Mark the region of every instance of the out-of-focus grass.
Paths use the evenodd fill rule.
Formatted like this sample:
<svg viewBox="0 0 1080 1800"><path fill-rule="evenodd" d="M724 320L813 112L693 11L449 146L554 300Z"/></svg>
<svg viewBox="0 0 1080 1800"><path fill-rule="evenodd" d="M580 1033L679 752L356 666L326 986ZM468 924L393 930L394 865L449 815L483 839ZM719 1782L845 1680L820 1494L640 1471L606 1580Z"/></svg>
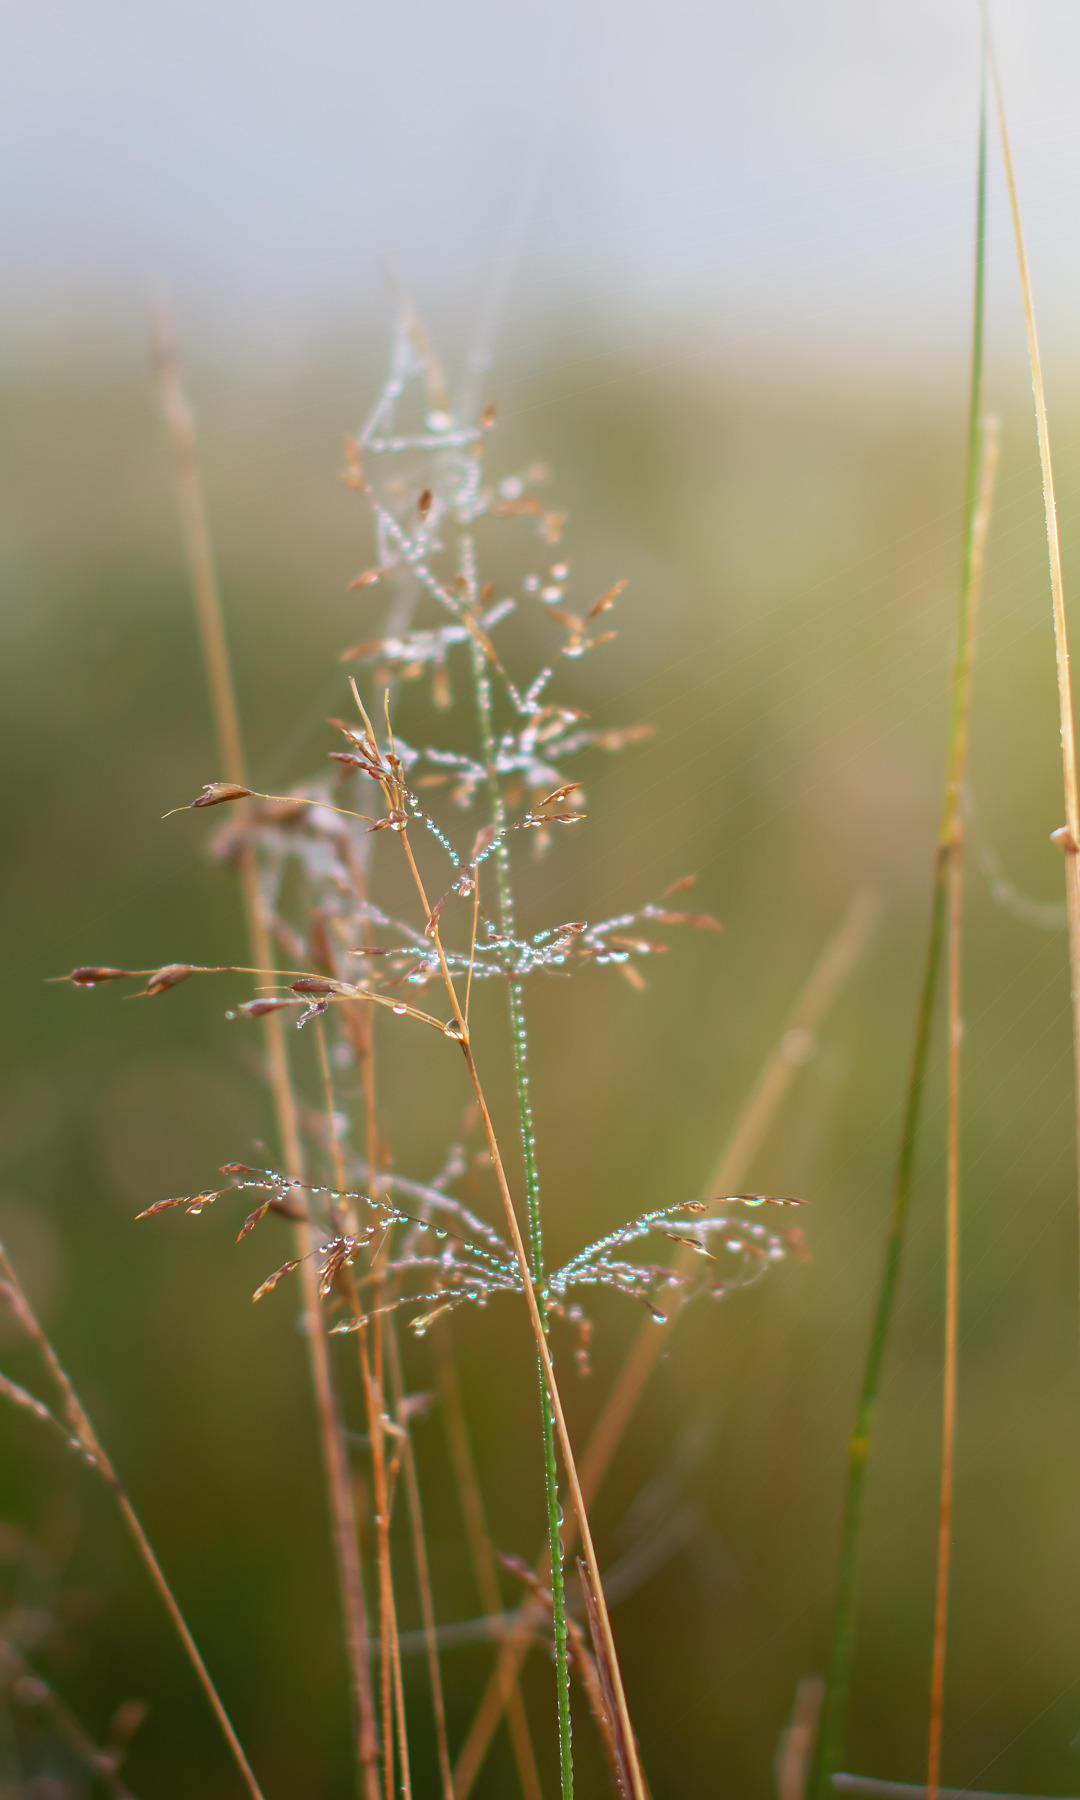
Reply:
<svg viewBox="0 0 1080 1800"><path fill-rule="evenodd" d="M657 738L594 770L585 831L522 882L526 919L597 917L693 868L726 936L677 943L639 996L601 970L535 998L536 1097L553 1259L644 1207L695 1193L800 978L857 880L877 879L888 906L879 936L755 1171L753 1186L805 1195L812 1261L691 1317L657 1377L596 1514L603 1560L622 1552L633 1498L689 1432L702 1447L666 1508L696 1507L693 1541L617 1610L631 1702L655 1793L761 1793L795 1679L822 1663L847 1431L886 1210L939 792L960 524L962 400L883 375L872 388L717 368L680 383L625 368L604 386L556 395L520 370L506 374L494 462L551 461L580 600L629 574L616 644L575 673L579 702L605 723L652 718ZM279 1256L271 1234L234 1246L228 1217L131 1223L140 1204L196 1186L270 1127L249 1063L256 1037L221 1018L230 993L194 983L151 1003L43 985L74 963L244 960L230 879L204 861L199 818L159 819L218 773L149 382L137 360L84 354L2 375L4 866L5 993L0 1222L114 1453L270 1792L344 1792L344 1690L316 1451L289 1291L252 1310L248 1294ZM1046 1792L1076 1788L1077 1377L1067 974L1064 933L1038 934L994 906L972 869L967 987L965 1261L954 1604L944 1779ZM344 588L370 558L359 508L335 481L340 440L371 390L349 355L282 375L196 372L208 480L255 783L276 789L321 764L341 689L336 650L371 633L375 603ZM940 1104L932 1105L869 1500L850 1760L868 1772L920 1779L932 1601L940 1322ZM1056 898L1062 875L1047 835L1060 822L1052 654L1033 446L1020 392L1005 410L1004 453L975 674L971 778L981 827L1021 887ZM32 1523L75 1503L83 1516L71 1577L100 1596L100 1612L66 1634L52 1665L65 1692L95 1727L131 1692L153 1704L130 1767L136 1791L231 1793L214 1731L101 1494L26 1424L2 1418L5 1511ZM498 1544L528 1555L542 1534L529 1341L509 1305L456 1328ZM430 1172L465 1098L432 1085L424 1047L384 1032L390 1139L399 1168ZM476 1612L436 1414L418 1433L440 1611L449 1620ZM567 1393L582 1434L638 1317L599 1300L594 1382ZM486 1650L446 1656L452 1735L461 1736ZM1059 399L1058 449L1067 566L1078 457ZM428 1716L419 1663L409 1705L421 1741ZM411 1387L432 1386L422 1350L409 1350ZM584 1762L581 1793L603 1790L600 1767ZM512 1779L497 1752L483 1791Z"/></svg>

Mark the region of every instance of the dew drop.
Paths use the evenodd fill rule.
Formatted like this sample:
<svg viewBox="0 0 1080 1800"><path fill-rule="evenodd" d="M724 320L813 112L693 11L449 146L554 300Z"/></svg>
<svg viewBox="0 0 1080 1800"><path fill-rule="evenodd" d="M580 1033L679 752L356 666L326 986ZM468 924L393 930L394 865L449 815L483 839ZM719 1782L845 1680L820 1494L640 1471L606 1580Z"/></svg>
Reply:
<svg viewBox="0 0 1080 1800"><path fill-rule="evenodd" d="M447 1231L442 1228L436 1228L436 1236L441 1240L445 1239L447 1235Z"/></svg>
<svg viewBox="0 0 1080 1800"><path fill-rule="evenodd" d="M234 1020L237 1015L235 1010L230 1009L225 1012L224 1016L226 1020Z"/></svg>
<svg viewBox="0 0 1080 1800"><path fill-rule="evenodd" d="M201 1205L189 1206L188 1211L191 1216L198 1216L202 1213L203 1209Z"/></svg>
<svg viewBox="0 0 1080 1800"><path fill-rule="evenodd" d="M406 1004L395 1004L392 1009L393 1013L397 1016L404 1016L408 1010Z"/></svg>
<svg viewBox="0 0 1080 1800"><path fill-rule="evenodd" d="M456 1020L450 1020L444 1027L445 1035L459 1041L463 1041L463 1036L461 1028Z"/></svg>

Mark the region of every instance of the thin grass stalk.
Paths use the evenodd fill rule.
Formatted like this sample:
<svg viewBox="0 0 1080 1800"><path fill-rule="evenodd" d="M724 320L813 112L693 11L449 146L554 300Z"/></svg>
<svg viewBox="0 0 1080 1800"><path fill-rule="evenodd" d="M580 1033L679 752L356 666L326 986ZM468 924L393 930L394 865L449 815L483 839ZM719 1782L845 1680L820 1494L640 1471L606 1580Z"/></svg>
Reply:
<svg viewBox="0 0 1080 1800"><path fill-rule="evenodd" d="M949 883L948 1006L948 1116L946 1236L946 1290L941 1473L927 1761L927 1800L939 1800L951 1552L954 1475L957 1343L959 1287L959 1174L958 1147L961 1016L960 959L962 940L962 864L958 848L950 860Z"/></svg>
<svg viewBox="0 0 1080 1800"><path fill-rule="evenodd" d="M403 1684L390 1553L390 1527L391 1501L387 1472L382 1385L375 1371L369 1351L367 1327L362 1325L358 1333L362 1377L368 1410L375 1505L376 1546L380 1607L380 1634L384 1748L383 1773L385 1800L394 1800L394 1724L396 1716L400 1790L407 1800L411 1792Z"/></svg>
<svg viewBox="0 0 1080 1800"><path fill-rule="evenodd" d="M1054 628L1066 827L1053 835L1066 854L1066 898L1069 933L1074 1070L1074 1096L1078 1178L1080 1174L1080 798L1063 574L1045 392L1029 269L1001 83L988 20L983 6L985 45L993 89L1023 303L1041 469Z"/></svg>
<svg viewBox="0 0 1080 1800"><path fill-rule="evenodd" d="M64 1415L77 1443L112 1491L118 1507L139 1554L153 1582L213 1712L252 1800L263 1800L261 1790L234 1727L139 1518L105 1450L82 1401L34 1311L4 1247L0 1243L0 1273L21 1326L35 1346L62 1399Z"/></svg>
<svg viewBox="0 0 1080 1800"><path fill-rule="evenodd" d="M831 1778L842 1762L854 1648L856 1580L866 1477L886 1348L894 1310L905 1243L935 1005L946 933L949 872L956 834L961 825L961 794L970 692L971 625L979 564L979 505L985 278L987 102L985 78L981 84L978 137L972 333L962 548L956 654L951 689L949 736L941 818L934 864L930 914L913 1049L905 1093L899 1149L881 1279L872 1320L854 1427L848 1446L847 1473L826 1685L811 1790L814 1800L830 1800Z"/></svg>
<svg viewBox="0 0 1080 1800"><path fill-rule="evenodd" d="M500 1146L472 1050L468 1025L465 1019L442 944L437 916L433 914L405 827L397 832L421 903L455 1018L445 1029L460 1042L488 1146L552 1412L555 1433L597 1607L599 1629L608 1661L618 1725L627 1745L634 1800L649 1800L637 1750L594 1542L578 1474L577 1465L554 1368L529 1257L521 1230Z"/></svg>
<svg viewBox="0 0 1080 1800"><path fill-rule="evenodd" d="M419 1480L409 1423L404 1407L405 1391L398 1340L391 1321L386 1336L387 1355L395 1419L401 1433L402 1467L421 1610L436 1735L437 1758L443 1800L453 1800L453 1783L437 1637L433 1595Z"/></svg>
<svg viewBox="0 0 1080 1800"><path fill-rule="evenodd" d="M997 461L997 422L991 418L985 426L980 493L973 526L968 622L964 645L963 704L960 709L955 760L948 875L947 1100L945 1336L943 1374L942 1455L928 1743L928 1800L938 1800L940 1776L951 1552L955 1449L960 1263L960 1119L962 1039L961 980L964 827L962 793L966 756L968 703L977 616Z"/></svg>
<svg viewBox="0 0 1080 1800"><path fill-rule="evenodd" d="M356 1730L356 1756L368 1800L378 1800L378 1744L368 1648L368 1622L363 1590L353 1492L319 1300L317 1268L307 1256L310 1246L306 1224L300 1222L293 1229L302 1285L302 1315L327 1489ZM193 416L183 382L178 352L168 316L160 307L154 319L154 364L166 426L182 533L225 779L247 787L245 757L201 474ZM272 1013L263 1020L272 1097L285 1168L299 1177L303 1171L303 1156L282 1020ZM254 847L244 839L239 858L245 917L255 966L266 972L274 967L273 944L259 897ZM239 803L246 817L247 801Z"/></svg>
<svg viewBox="0 0 1080 1800"><path fill-rule="evenodd" d="M376 1554L379 1589L380 1664L383 1758L382 1775L385 1800L393 1800L395 1775L393 1746L396 1720L404 1795L409 1793L409 1773L404 1705L389 1536L392 1502L386 1475L385 1435L382 1376L381 1335L378 1340L378 1356L373 1369L368 1348L368 1328L352 1271L347 1266L339 1277L358 1327L358 1360L368 1416L375 1499ZM323 1087L328 1149L338 1195L347 1189L346 1168L337 1129L332 1076L322 1019L316 1020L316 1040ZM343 1206L334 1201L337 1228L344 1233L348 1229Z"/></svg>
<svg viewBox="0 0 1080 1800"><path fill-rule="evenodd" d="M742 1106L727 1143L710 1174L705 1190L718 1194L739 1189L781 1105L806 1060L805 1054L862 955L880 911L878 896L866 888L857 893L816 960ZM640 1328L590 1435L581 1459L581 1482L587 1505L592 1504L628 1427L652 1369L669 1342L670 1327L649 1321ZM519 1671L533 1643L537 1608L530 1606L521 1609L521 1627L508 1636L460 1754L455 1773L455 1800L465 1800L480 1772L503 1710L515 1688ZM571 1543L572 1520L564 1532L565 1543ZM538 1574L546 1575L546 1563L540 1560Z"/></svg>
<svg viewBox="0 0 1080 1800"><path fill-rule="evenodd" d="M573 1800L573 1771L570 1702L570 1676L561 1523L553 1401L541 1367L540 1392L554 1638L561 1791L564 1800ZM531 1109L527 1027L522 983L509 979L509 1006L516 1095L525 1171L532 1280L540 1289L544 1276L541 1204L535 1128ZM471 640L471 658L483 760L487 774L491 822L499 834L495 856L497 899L500 930L513 937L515 926L511 869L503 798L497 771L490 682L484 651L474 636Z"/></svg>
<svg viewBox="0 0 1080 1800"><path fill-rule="evenodd" d="M469 1547L482 1608L491 1617L503 1610L496 1563L468 1432L457 1372L448 1335L442 1326L431 1333L436 1376L450 1455L462 1508ZM507 1720L524 1800L543 1800L524 1704L515 1672L506 1703ZM459 1791L455 1774L455 1800Z"/></svg>

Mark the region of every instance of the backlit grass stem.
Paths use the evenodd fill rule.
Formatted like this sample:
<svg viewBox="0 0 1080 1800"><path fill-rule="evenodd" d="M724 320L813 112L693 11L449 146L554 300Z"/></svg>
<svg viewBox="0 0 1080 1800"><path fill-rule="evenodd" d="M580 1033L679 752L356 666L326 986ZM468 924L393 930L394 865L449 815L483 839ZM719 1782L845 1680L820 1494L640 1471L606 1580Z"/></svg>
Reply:
<svg viewBox="0 0 1080 1800"><path fill-rule="evenodd" d="M1078 1196L1080 1200L1080 801L1063 572L1045 392L1028 262L1001 84L988 21L984 25L1022 296L1040 457L1054 629L1064 796L1065 828L1055 835L1066 856L1066 897L1069 935L1074 1068L1074 1099L1077 1152Z"/></svg>

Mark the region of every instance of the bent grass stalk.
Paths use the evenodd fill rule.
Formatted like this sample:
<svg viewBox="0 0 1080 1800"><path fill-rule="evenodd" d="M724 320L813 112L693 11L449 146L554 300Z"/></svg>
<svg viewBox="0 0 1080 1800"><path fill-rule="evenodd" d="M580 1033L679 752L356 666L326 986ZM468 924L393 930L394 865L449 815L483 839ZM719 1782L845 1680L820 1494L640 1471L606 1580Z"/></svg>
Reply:
<svg viewBox="0 0 1080 1800"><path fill-rule="evenodd" d="M1080 798L1062 561L1046 401L1029 268L1000 78L986 11L982 5L987 60L992 83L1022 297L1039 450L1053 614L1066 827L1054 835L1066 855L1066 898L1069 934L1074 1068L1074 1097L1077 1146L1078 1202L1080 1198Z"/></svg>
<svg viewBox="0 0 1080 1800"><path fill-rule="evenodd" d="M945 941L950 871L961 820L961 794L970 693L971 630L981 556L980 466L985 270L986 172L986 85L983 81L980 99L977 167L972 342L967 438L963 541L958 609L957 646L951 689L949 736L941 818L934 867L931 906L913 1049L905 1094L900 1141L883 1265L848 1455L831 1642L822 1715L811 1786L812 1800L829 1800L832 1776L841 1766L853 1660L855 1591L866 1476L886 1347L894 1310L905 1242L936 995Z"/></svg>
<svg viewBox="0 0 1080 1800"><path fill-rule="evenodd" d="M864 889L855 894L840 923L823 948L785 1020L777 1042L763 1064L738 1115L727 1145L719 1156L705 1185L706 1191L727 1192L740 1187L800 1069L808 1062L807 1051L861 958L880 913L880 899L874 890ZM641 1327L594 1426L581 1459L581 1486L587 1504L593 1504L653 1369L668 1344L672 1327L650 1321ZM455 1774L455 1800L465 1800L479 1774L504 1708L511 1706L519 1671L531 1648L540 1608L531 1603L520 1610L520 1629L508 1636L459 1758ZM572 1541L573 1521L568 1521L563 1536L566 1550ZM538 1574L546 1573L546 1562L540 1559Z"/></svg>
<svg viewBox="0 0 1080 1800"><path fill-rule="evenodd" d="M154 364L166 426L183 541L209 685L215 726L228 780L246 787L245 757L199 462L193 416L183 382L178 351L167 314L159 307L153 322ZM333 1539L357 1734L356 1753L368 1800L379 1800L378 1748L368 1646L368 1621L363 1589L356 1516L345 1444L336 1402L314 1266L305 1256L310 1247L307 1226L299 1222L294 1229L297 1256L301 1258L302 1312L331 1517ZM302 1175L303 1163L296 1099L292 1088L282 1020L273 1013L263 1020L272 1097L284 1161L290 1174ZM245 916L255 965L263 971L273 968L273 945L258 893L254 846L245 840L240 847L240 868Z"/></svg>
<svg viewBox="0 0 1080 1800"><path fill-rule="evenodd" d="M76 1442L112 1492L138 1552L154 1584L224 1736L252 1800L263 1800L262 1793L241 1743L140 1520L105 1451L87 1411L33 1309L4 1247L0 1244L0 1276L17 1319L36 1348L61 1397L65 1417ZM59 1424L51 1413L18 1388L14 1391L20 1405Z"/></svg>

